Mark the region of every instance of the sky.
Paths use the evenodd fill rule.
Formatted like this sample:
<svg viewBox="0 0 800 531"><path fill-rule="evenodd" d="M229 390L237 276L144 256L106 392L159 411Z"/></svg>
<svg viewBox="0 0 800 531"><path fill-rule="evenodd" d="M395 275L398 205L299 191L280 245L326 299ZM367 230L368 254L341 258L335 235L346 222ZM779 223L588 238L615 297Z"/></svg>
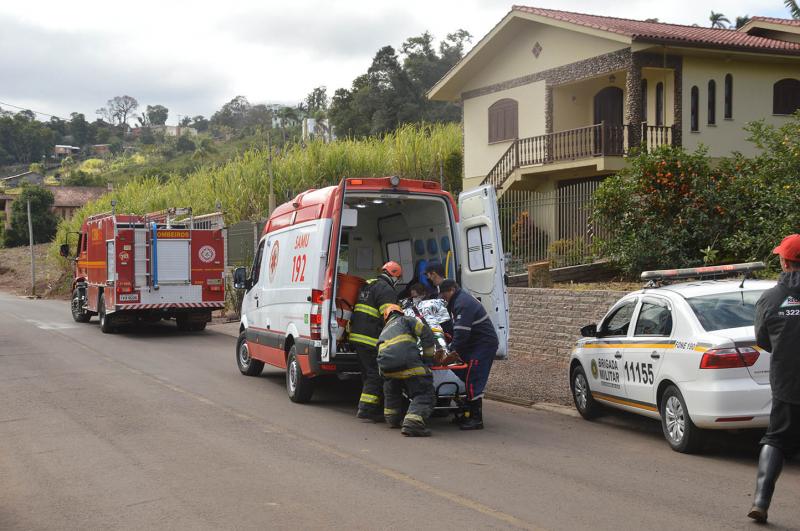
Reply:
<svg viewBox="0 0 800 531"><path fill-rule="evenodd" d="M96 118L96 111L114 96L129 95L137 99L142 112L146 105L163 105L170 109L169 123L176 123L181 115L208 117L237 95L243 95L252 103L296 104L317 86L326 86L330 97L337 88L350 88L353 79L366 71L378 49L388 44L398 49L406 38L430 31L437 42L458 29L465 29L473 35L473 46L516 4L636 19L657 17L661 22L707 25L711 10L724 13L731 21L740 15L788 17L782 0L672 0L667 2L632 0L510 0L405 0L400 2L349 0L295 0L278 2L271 0L139 0L135 2L80 0L69 2L44 0L0 1L0 109L17 111L12 105L40 112L39 119L49 119L48 114L68 119L71 112L82 112L90 122Z"/></svg>

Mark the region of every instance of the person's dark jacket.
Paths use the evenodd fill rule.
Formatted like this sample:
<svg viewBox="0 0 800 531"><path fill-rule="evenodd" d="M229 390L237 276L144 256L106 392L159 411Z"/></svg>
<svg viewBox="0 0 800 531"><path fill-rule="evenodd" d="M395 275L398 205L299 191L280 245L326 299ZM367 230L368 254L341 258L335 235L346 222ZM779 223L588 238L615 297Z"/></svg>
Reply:
<svg viewBox="0 0 800 531"><path fill-rule="evenodd" d="M776 286L764 292L756 304L755 329L757 345L771 353L770 374L770 382L773 397L781 401L800 405L800 270L788 273L782 273Z"/></svg>
<svg viewBox="0 0 800 531"><path fill-rule="evenodd" d="M469 293L459 288L449 302L448 309L453 318L453 338L450 348L455 351L468 356L475 347L490 349L497 349L499 342L494 325L482 304Z"/></svg>
<svg viewBox="0 0 800 531"><path fill-rule="evenodd" d="M398 314L391 317L379 336L377 361L383 375L387 377L403 378L411 376L427 374L426 370L416 371L410 371L406 369L422 368L424 364L432 365L435 348L435 339L430 327L418 318ZM422 358L419 351L418 338L422 348Z"/></svg>
<svg viewBox="0 0 800 531"><path fill-rule="evenodd" d="M398 304L398 297L395 288L389 276L382 273L377 279L372 280L364 287L359 295L359 299L354 308L350 324L349 341L357 343L361 343L372 347L376 347L380 333L384 326L383 313L384 309L390 304Z"/></svg>

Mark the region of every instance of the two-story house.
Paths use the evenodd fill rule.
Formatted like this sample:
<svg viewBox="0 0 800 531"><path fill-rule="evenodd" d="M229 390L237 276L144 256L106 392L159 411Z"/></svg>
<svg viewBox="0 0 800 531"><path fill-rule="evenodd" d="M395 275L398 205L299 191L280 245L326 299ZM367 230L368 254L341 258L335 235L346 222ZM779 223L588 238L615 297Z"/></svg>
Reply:
<svg viewBox="0 0 800 531"><path fill-rule="evenodd" d="M745 124L759 118L780 126L800 105L800 21L754 17L740 30L709 28L624 19L514 5L510 12L428 92L431 99L458 102L463 106L464 158L464 189L469 189L486 182L496 185L499 196L509 190L554 191L578 183L596 181L623 168L630 148L672 144L692 150L702 143L713 157L724 156L735 150L751 155L755 149L746 139ZM550 242L563 236L554 225L562 224L555 212L556 221L539 220L539 226L550 232Z"/></svg>

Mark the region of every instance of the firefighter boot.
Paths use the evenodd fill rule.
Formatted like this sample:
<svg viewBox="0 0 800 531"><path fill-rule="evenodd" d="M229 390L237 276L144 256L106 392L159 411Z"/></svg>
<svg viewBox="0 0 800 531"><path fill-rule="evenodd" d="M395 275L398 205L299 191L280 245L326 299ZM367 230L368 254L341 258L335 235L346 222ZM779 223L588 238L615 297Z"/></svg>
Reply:
<svg viewBox="0 0 800 531"><path fill-rule="evenodd" d="M402 424L401 432L404 436L415 437L427 437L431 435L430 431L426 426L424 421L421 416L413 414L407 414Z"/></svg>
<svg viewBox="0 0 800 531"><path fill-rule="evenodd" d="M767 511L769 507L774 490L776 482L781 472L784 461L784 456L781 450L775 447L768 445L764 445L761 450L759 460L757 475L757 481L753 504L748 516L760 523L766 523L767 519Z"/></svg>
<svg viewBox="0 0 800 531"><path fill-rule="evenodd" d="M470 402L468 411L465 412L463 421L459 425L460 430L478 430L483 429L482 412L482 398L478 398Z"/></svg>
<svg viewBox="0 0 800 531"><path fill-rule="evenodd" d="M357 414L357 418L370 421L377 423L381 423L385 421L384 416L382 413L376 410L367 409L359 408Z"/></svg>

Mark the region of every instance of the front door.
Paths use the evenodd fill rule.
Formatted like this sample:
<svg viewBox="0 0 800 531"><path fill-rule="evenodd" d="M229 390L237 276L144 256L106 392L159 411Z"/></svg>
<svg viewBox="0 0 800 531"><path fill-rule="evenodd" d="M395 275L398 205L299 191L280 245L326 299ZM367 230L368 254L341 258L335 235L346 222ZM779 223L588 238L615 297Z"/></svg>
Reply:
<svg viewBox="0 0 800 531"><path fill-rule="evenodd" d="M595 152L604 155L623 155L623 110L624 94L621 88L611 86L600 90L594 97L594 125L604 124L604 129L595 140Z"/></svg>
<svg viewBox="0 0 800 531"><path fill-rule="evenodd" d="M631 346L624 351L622 369L625 379L627 394L636 407L651 412L657 411L656 402L656 383L664 357L673 348L674 340L671 341L673 325L672 310L669 301L661 297L645 296L635 321L633 340Z"/></svg>

